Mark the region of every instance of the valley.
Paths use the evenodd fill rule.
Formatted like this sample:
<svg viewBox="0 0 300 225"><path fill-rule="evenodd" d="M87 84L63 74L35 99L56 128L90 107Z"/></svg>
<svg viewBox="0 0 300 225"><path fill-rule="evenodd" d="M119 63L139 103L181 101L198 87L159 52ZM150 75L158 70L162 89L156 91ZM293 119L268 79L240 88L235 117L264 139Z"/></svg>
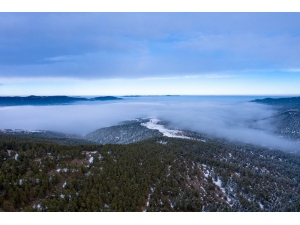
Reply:
<svg viewBox="0 0 300 225"><path fill-rule="evenodd" d="M67 212L92 211L99 212L138 211L151 212L166 211L207 212L211 211L266 212L300 211L300 151L286 151L226 139L207 134L180 129L173 126L170 122L154 118L136 118L138 119L124 121L116 125L98 129L83 136L66 134L52 131L38 130L5 129L0 132L0 211L58 211ZM252 121L252 126L272 120L277 128L272 132L285 131L279 134L297 141L297 137L289 136L299 130L297 109L285 108L274 116L257 121ZM291 130L283 129L285 125Z"/></svg>

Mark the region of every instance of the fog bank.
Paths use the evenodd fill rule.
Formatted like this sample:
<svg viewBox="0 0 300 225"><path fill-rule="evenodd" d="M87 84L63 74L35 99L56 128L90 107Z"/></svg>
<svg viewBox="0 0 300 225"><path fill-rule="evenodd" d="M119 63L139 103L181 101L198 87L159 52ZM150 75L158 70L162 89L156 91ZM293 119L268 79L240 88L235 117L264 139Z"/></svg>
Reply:
<svg viewBox="0 0 300 225"><path fill-rule="evenodd" d="M129 120L142 117L151 117L169 121L171 125L179 129L184 129L203 133L233 140L286 150L293 148L295 146L289 141L272 134L270 131L273 130L272 125L266 125L261 130L249 127L250 122L272 116L275 112L271 107L260 104L248 102L254 98L220 97L177 97L148 97L126 98L122 101L112 101L108 102L55 106L32 106L0 107L0 129L48 130L72 134L84 135L97 129L110 126L115 125L125 120Z"/></svg>

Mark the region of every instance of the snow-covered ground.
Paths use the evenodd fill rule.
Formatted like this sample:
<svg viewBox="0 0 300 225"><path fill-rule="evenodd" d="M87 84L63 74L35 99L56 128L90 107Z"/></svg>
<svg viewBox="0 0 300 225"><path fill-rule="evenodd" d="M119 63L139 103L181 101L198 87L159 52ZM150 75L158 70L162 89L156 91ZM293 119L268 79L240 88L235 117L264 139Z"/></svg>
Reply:
<svg viewBox="0 0 300 225"><path fill-rule="evenodd" d="M151 196L153 193L155 189L156 188L151 187L151 193L148 194L147 202L146 203L146 207L150 206L149 205ZM147 212L147 208L146 208L142 211L144 212Z"/></svg>
<svg viewBox="0 0 300 225"><path fill-rule="evenodd" d="M182 138L187 139L191 139L190 137L184 136L182 131L178 130L173 130L165 128L163 125L159 124L158 124L160 120L159 120L155 118L151 118L150 121L145 123L141 123L141 125L147 127L149 129L153 129L157 130L163 134L164 136L171 137Z"/></svg>
<svg viewBox="0 0 300 225"><path fill-rule="evenodd" d="M66 168L60 169L60 168L56 170L57 172L64 171L62 172L67 172L69 170Z"/></svg>
<svg viewBox="0 0 300 225"><path fill-rule="evenodd" d="M227 203L232 204L232 200L231 199L226 193L225 188L222 187L222 183L221 178L220 180L218 176L217 181L214 181L213 179L214 184L217 185L226 197L227 199Z"/></svg>
<svg viewBox="0 0 300 225"><path fill-rule="evenodd" d="M222 183L220 179L219 180L219 176L217 180L218 181L214 181L213 179L214 184L218 186L224 194L226 194L225 190L222 186Z"/></svg>
<svg viewBox="0 0 300 225"><path fill-rule="evenodd" d="M261 209L264 209L264 207L259 201L259 205Z"/></svg>

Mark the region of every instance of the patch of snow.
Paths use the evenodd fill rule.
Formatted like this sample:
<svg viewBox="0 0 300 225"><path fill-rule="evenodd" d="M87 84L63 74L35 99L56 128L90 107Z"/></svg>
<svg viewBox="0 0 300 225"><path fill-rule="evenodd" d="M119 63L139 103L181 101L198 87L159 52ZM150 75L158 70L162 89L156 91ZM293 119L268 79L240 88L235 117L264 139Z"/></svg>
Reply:
<svg viewBox="0 0 300 225"><path fill-rule="evenodd" d="M148 129L152 129L157 130L163 134L164 136L171 137L187 139L191 139L192 138L182 135L182 131L177 130L173 130L165 128L163 125L157 123L161 120L159 120L155 118L151 118L149 122L143 123L141 123L141 125L147 127Z"/></svg>
<svg viewBox="0 0 300 225"><path fill-rule="evenodd" d="M171 165L168 166L168 171L170 171ZM170 172L168 172L167 177L170 176Z"/></svg>
<svg viewBox="0 0 300 225"><path fill-rule="evenodd" d="M37 130L30 130L27 132L34 133L41 133L41 131Z"/></svg>
<svg viewBox="0 0 300 225"><path fill-rule="evenodd" d="M61 198L65 198L65 195L63 194L60 195Z"/></svg>
<svg viewBox="0 0 300 225"><path fill-rule="evenodd" d="M35 209L36 208L40 210L42 210L41 204L37 204L36 206L34 203L33 208Z"/></svg>
<svg viewBox="0 0 300 225"><path fill-rule="evenodd" d="M19 181L19 185L22 185L23 181L21 178Z"/></svg>
<svg viewBox="0 0 300 225"><path fill-rule="evenodd" d="M9 156L11 156L12 150L7 150Z"/></svg>
<svg viewBox="0 0 300 225"><path fill-rule="evenodd" d="M262 210L264 207L259 201L259 205Z"/></svg>
<svg viewBox="0 0 300 225"><path fill-rule="evenodd" d="M266 173L270 173L267 169L263 167L261 170L261 172Z"/></svg>
<svg viewBox="0 0 300 225"><path fill-rule="evenodd" d="M16 153L15 158L16 161L18 157L18 153Z"/></svg>
<svg viewBox="0 0 300 225"><path fill-rule="evenodd" d="M218 181L214 181L213 179L214 184L218 186L219 186L219 187L224 194L225 194L225 190L226 189L222 188L221 184L222 186L222 183L220 179L219 180L219 176L217 180Z"/></svg>
<svg viewBox="0 0 300 225"><path fill-rule="evenodd" d="M62 186L64 189L67 183L66 182L66 180Z"/></svg>
<svg viewBox="0 0 300 225"><path fill-rule="evenodd" d="M146 204L147 208L149 206L149 202L150 200L151 194L148 194L148 196Z"/></svg>
<svg viewBox="0 0 300 225"><path fill-rule="evenodd" d="M207 193L205 189L201 186L199 187L206 193Z"/></svg>
<svg viewBox="0 0 300 225"><path fill-rule="evenodd" d="M148 196L146 204L147 208L149 206L150 198L153 193L155 189L156 188L151 187L151 189L150 187L151 193L148 194ZM146 212L147 210L148 209L144 209L143 212Z"/></svg>
<svg viewBox="0 0 300 225"><path fill-rule="evenodd" d="M85 154L91 156L97 153L97 151L86 151Z"/></svg>
<svg viewBox="0 0 300 225"><path fill-rule="evenodd" d="M206 171L202 171L204 172L204 175L207 179L209 175L209 171L207 169Z"/></svg>
<svg viewBox="0 0 300 225"><path fill-rule="evenodd" d="M214 184L218 186L226 197L227 198L227 202L229 205L231 201L232 202L231 198L229 198L226 194L225 190L222 186L222 182L219 178L219 176L217 181L214 181L213 179Z"/></svg>
<svg viewBox="0 0 300 225"><path fill-rule="evenodd" d="M89 160L90 163L93 163L94 156L93 158L92 156Z"/></svg>

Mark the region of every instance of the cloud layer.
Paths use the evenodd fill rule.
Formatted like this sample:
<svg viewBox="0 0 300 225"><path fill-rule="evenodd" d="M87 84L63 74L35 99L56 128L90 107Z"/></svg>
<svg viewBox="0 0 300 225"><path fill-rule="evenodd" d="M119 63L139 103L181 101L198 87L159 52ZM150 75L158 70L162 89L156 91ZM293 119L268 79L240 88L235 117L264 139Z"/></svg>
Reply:
<svg viewBox="0 0 300 225"><path fill-rule="evenodd" d="M240 98L194 97L180 97L152 97L130 98L119 102L94 104L59 106L51 106L35 107L31 106L13 107L6 107L0 108L1 128L25 129L34 130L39 129L50 130L74 134L84 135L99 128L115 125L123 121L143 117L152 117L170 121L172 126L180 129L184 129L203 133L233 140L286 150L291 150L295 145L271 133L272 127L263 127L259 130L250 127L251 120L263 119L274 114L274 110L266 106L245 101Z"/></svg>
<svg viewBox="0 0 300 225"><path fill-rule="evenodd" d="M294 68L300 68L300 33L299 25L300 15L296 13L0 13L0 38L0 77L73 77L82 79L91 78L144 77L155 76L174 76L174 74L196 74L250 70L278 70Z"/></svg>

